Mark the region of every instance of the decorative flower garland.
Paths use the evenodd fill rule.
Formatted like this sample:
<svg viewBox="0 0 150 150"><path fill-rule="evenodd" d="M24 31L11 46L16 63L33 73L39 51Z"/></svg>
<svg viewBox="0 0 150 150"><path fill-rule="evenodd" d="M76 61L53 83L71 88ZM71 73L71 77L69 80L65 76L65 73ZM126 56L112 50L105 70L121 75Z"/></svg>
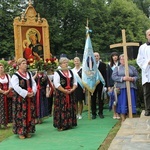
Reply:
<svg viewBox="0 0 150 150"><path fill-rule="evenodd" d="M28 68L31 72L32 71L44 72L45 71L53 73L57 68L58 66L58 60L54 57L49 58L51 59L46 59L45 61L42 59L38 60L34 60L31 58L28 62L27 60ZM0 62L4 64L5 73L6 72L11 76L16 72L17 68L17 64L15 60L12 60L6 61L5 60Z"/></svg>
<svg viewBox="0 0 150 150"><path fill-rule="evenodd" d="M52 57L53 58L47 59L45 61L42 59L38 60L40 61L34 60L29 59L31 60L28 62L28 66L29 70L33 70L36 69L38 71L42 71L40 72L45 71L49 71L53 72L57 69L58 65L58 60L56 58Z"/></svg>

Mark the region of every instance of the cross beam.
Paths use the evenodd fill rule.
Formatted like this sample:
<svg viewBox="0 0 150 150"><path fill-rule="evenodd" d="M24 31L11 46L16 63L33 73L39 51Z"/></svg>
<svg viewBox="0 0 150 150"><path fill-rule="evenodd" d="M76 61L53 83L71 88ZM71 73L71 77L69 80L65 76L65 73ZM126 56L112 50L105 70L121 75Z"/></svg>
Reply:
<svg viewBox="0 0 150 150"><path fill-rule="evenodd" d="M139 43L129 42L127 44L126 40L125 29L123 29L122 32L122 41L123 41L122 43L114 44L110 45L111 50L112 48L123 47L124 58L125 62L125 75L128 76L129 76L129 72L128 61L127 50L127 46L139 46ZM133 118L132 111L131 95L130 86L130 82L128 81L126 81L127 92L128 104L129 114L129 118Z"/></svg>

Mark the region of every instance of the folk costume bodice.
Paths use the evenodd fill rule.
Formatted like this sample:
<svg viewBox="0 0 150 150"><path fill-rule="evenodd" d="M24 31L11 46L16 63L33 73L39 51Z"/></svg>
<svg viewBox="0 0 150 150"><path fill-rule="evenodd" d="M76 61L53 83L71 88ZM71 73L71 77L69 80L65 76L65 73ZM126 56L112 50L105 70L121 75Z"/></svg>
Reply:
<svg viewBox="0 0 150 150"><path fill-rule="evenodd" d="M25 79L20 75L16 73L14 74L18 77L19 81L19 86L23 89L27 90L28 86L30 87L32 87L32 85L31 74L28 72L27 72L29 76L29 79L27 80ZM28 83L28 81L29 81L29 82ZM28 84L29 84L30 85L28 85Z"/></svg>
<svg viewBox="0 0 150 150"><path fill-rule="evenodd" d="M68 81L66 76L65 76L59 71L56 72L59 74L60 78L60 83L63 88L66 88L68 85L69 84L70 87L73 87L73 73L70 69L69 71L71 75L71 77L69 79L70 82L68 83L66 82Z"/></svg>
<svg viewBox="0 0 150 150"><path fill-rule="evenodd" d="M5 82L1 82L0 80L0 89L4 90L8 90L9 88L9 78L7 74L5 74L6 78L7 79L3 78L7 81ZM2 78L1 80L3 80Z"/></svg>

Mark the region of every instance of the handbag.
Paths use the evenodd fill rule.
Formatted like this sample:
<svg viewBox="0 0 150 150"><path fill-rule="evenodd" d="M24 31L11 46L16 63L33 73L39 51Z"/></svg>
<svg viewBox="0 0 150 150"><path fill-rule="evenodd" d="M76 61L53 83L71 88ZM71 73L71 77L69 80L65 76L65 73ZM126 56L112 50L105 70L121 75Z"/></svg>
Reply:
<svg viewBox="0 0 150 150"><path fill-rule="evenodd" d="M116 88L115 86L114 90L118 96L120 93L120 88Z"/></svg>
<svg viewBox="0 0 150 150"><path fill-rule="evenodd" d="M114 85L113 91L114 89L114 95L115 99L114 104L116 106L118 102L118 96L120 93L120 88L117 88L116 86L116 82Z"/></svg>

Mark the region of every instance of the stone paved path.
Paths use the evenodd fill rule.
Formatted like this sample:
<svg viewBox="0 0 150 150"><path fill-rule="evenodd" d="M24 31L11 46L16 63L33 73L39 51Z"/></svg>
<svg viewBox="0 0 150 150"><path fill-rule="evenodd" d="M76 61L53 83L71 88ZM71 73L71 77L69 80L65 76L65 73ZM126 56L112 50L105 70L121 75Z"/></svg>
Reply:
<svg viewBox="0 0 150 150"><path fill-rule="evenodd" d="M113 140L108 150L150 150L150 116L144 116L144 111L142 111L140 118L127 118L124 123L123 123L116 136Z"/></svg>

